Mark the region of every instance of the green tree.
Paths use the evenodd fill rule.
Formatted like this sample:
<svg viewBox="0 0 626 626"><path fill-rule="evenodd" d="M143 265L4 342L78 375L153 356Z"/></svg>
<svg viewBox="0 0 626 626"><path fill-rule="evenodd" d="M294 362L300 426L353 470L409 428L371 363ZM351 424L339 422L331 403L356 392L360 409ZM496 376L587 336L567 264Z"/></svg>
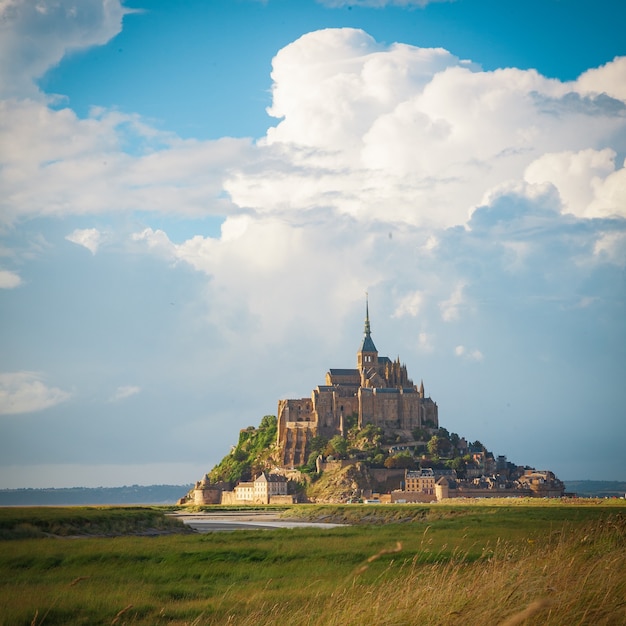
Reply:
<svg viewBox="0 0 626 626"><path fill-rule="evenodd" d="M374 467L383 467L387 457L382 452L375 454L371 459L371 465Z"/></svg>
<svg viewBox="0 0 626 626"><path fill-rule="evenodd" d="M439 427L437 433L439 437L446 440L450 440L450 435L448 430L442 427Z"/></svg>
<svg viewBox="0 0 626 626"><path fill-rule="evenodd" d="M412 431L412 436L415 442L416 441L425 441L427 440L429 436L427 432L423 429L421 428L417 428Z"/></svg>
<svg viewBox="0 0 626 626"><path fill-rule="evenodd" d="M383 433L382 429L371 424L368 424L360 430L357 437L356 446L357 447L363 450L372 451L380 446L383 439Z"/></svg>
<svg viewBox="0 0 626 626"><path fill-rule="evenodd" d="M277 418L272 415L266 415L262 419L258 428L251 426L241 431L237 446L213 468L209 474L210 480L214 482L225 481L235 482L241 480L250 480L253 475L266 468L269 464L272 451L276 440L277 428Z"/></svg>
<svg viewBox="0 0 626 626"><path fill-rule="evenodd" d="M339 458L344 458L347 456L348 444L347 440L340 435L336 435L329 440L326 450L326 454L335 456Z"/></svg>
<svg viewBox="0 0 626 626"><path fill-rule="evenodd" d="M427 448L430 454L436 457L439 457L442 451L443 445L443 440L439 436L435 435L428 441Z"/></svg>
<svg viewBox="0 0 626 626"><path fill-rule="evenodd" d="M325 450L329 442L329 440L323 436L317 435L310 440L309 445L309 449L311 454L315 453L316 457Z"/></svg>
<svg viewBox="0 0 626 626"><path fill-rule="evenodd" d="M384 462L384 466L389 469L413 469L417 466L415 460L409 453L403 452L396 455L388 457Z"/></svg>

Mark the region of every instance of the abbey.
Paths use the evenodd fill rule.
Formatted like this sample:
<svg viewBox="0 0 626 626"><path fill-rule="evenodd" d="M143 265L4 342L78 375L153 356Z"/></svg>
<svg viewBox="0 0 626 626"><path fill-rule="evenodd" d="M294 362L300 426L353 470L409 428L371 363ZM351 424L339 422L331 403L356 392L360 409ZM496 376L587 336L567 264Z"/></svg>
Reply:
<svg viewBox="0 0 626 626"><path fill-rule="evenodd" d="M278 427L277 440L283 468L292 468L306 463L308 459L309 443L313 437L320 436L330 438L336 435L345 436L350 425L356 423L360 429L369 424L382 428L386 434L394 433L403 434L411 439L411 431L417 428L428 429L438 429L438 406L433 400L425 396L423 382L417 388L408 377L406 366L379 354L371 337L368 304L366 300L366 315L363 341L357 353L357 367L353 369L330 369L326 374L325 384L317 386L312 392L310 398L280 400L278 404Z"/></svg>

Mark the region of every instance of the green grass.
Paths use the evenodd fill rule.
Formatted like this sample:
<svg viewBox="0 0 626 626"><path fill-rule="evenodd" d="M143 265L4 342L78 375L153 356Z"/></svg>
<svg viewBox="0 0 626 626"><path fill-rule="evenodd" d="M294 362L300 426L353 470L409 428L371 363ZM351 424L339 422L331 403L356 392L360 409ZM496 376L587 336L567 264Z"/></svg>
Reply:
<svg viewBox="0 0 626 626"><path fill-rule="evenodd" d="M60 537L94 535L109 536L135 534L150 534L168 532L184 532L184 528L178 520L164 516L162 511L155 508L145 507L46 507L0 508L0 540L7 539L53 536Z"/></svg>
<svg viewBox="0 0 626 626"><path fill-rule="evenodd" d="M535 501L531 503L500 503L381 506L302 506L287 513L317 519L366 519L368 523L334 529L303 528L187 535L12 539L0 542L0 624L320 624L440 624L503 623L526 610L532 613L525 624L626 624L626 507L601 503L568 505ZM100 528L141 513L141 509L8 509L0 510L0 528L9 528L11 518L23 525L27 519L60 525L71 520L74 537L81 518L89 528Z"/></svg>

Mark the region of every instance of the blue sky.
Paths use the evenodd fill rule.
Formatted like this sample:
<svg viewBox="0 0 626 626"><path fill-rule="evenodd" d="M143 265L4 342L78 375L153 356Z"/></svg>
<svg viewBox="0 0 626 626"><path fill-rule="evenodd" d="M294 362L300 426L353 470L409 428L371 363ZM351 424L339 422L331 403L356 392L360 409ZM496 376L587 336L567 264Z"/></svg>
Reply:
<svg viewBox="0 0 626 626"><path fill-rule="evenodd" d="M620 29L626 18L623 2L461 0L435 3L248 0L132 3L4 0L0 12L0 487L85 486L193 482L220 460L243 428L274 412L279 398L308 396L330 367L353 367L363 331L364 293L369 292L372 335L381 354L400 358L438 404L441 424L516 462L555 471L561 479L625 479L626 401L626 42Z"/></svg>

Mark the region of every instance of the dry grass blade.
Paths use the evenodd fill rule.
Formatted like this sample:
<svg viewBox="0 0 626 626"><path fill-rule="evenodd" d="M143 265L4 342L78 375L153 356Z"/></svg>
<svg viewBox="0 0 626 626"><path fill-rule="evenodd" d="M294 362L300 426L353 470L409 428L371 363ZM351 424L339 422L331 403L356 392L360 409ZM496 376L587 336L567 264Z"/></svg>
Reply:
<svg viewBox="0 0 626 626"><path fill-rule="evenodd" d="M133 604L129 604L129 605L119 611L114 618L111 623L112 626L117 623L124 614L133 608Z"/></svg>
<svg viewBox="0 0 626 626"><path fill-rule="evenodd" d="M397 553L402 551L402 543L398 541L394 548L380 550L378 553L371 556L367 559L366 564L361 565L355 570L354 574L358 575L366 571L371 563L377 560L382 556L388 554Z"/></svg>
<svg viewBox="0 0 626 626"><path fill-rule="evenodd" d="M552 601L546 598L542 598L531 603L525 609L503 621L499 626L517 626L542 610L552 605Z"/></svg>

